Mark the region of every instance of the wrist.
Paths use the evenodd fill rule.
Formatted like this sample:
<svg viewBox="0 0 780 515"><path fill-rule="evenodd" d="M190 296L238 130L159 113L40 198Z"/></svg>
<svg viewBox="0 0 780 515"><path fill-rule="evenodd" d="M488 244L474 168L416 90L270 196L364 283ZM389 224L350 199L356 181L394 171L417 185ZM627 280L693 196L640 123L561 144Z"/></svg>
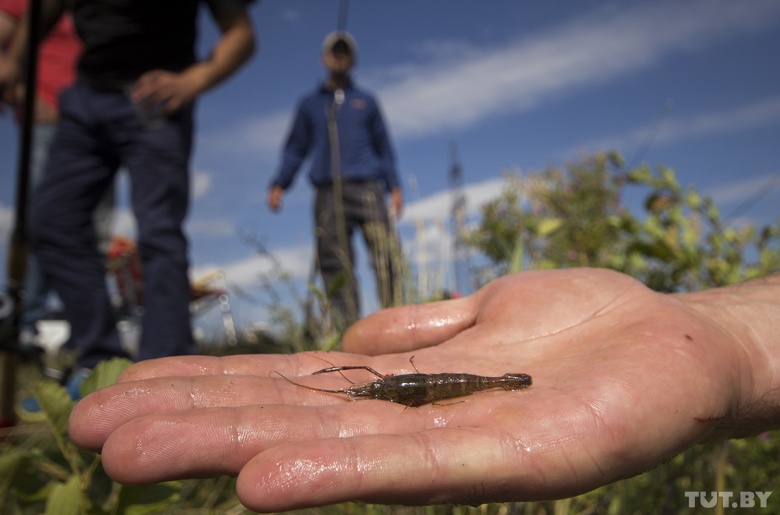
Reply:
<svg viewBox="0 0 780 515"><path fill-rule="evenodd" d="M679 296L689 307L704 317L726 335L731 347L721 354L723 370L737 369L737 378L731 386L735 393L735 400L731 411L720 425L719 430L724 437L744 437L780 427L780 322L780 273L775 275L727 287L685 294Z"/></svg>

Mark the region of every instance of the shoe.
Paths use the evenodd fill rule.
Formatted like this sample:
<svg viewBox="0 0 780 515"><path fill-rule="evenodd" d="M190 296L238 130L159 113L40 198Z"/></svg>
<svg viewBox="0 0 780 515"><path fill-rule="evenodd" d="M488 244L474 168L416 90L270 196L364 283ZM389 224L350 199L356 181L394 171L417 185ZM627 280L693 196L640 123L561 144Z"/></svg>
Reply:
<svg viewBox="0 0 780 515"><path fill-rule="evenodd" d="M80 389L81 385L91 374L93 370L86 368L82 368L71 374L64 386L69 396L73 401L77 401L81 399ZM31 414L36 414L41 412L41 408L35 396L28 396L19 402L19 408L24 412Z"/></svg>
<svg viewBox="0 0 780 515"><path fill-rule="evenodd" d="M80 386L91 374L92 370L88 368L80 368L74 374L73 372L65 385L66 390L72 400L77 401L81 399Z"/></svg>
<svg viewBox="0 0 780 515"><path fill-rule="evenodd" d="M18 341L19 343L18 348L20 359L24 362L40 360L45 352L45 350L39 343L37 335L29 330L26 330L20 333Z"/></svg>
<svg viewBox="0 0 780 515"><path fill-rule="evenodd" d="M34 396L28 396L19 402L19 407L21 411L30 414L36 414L41 412L41 407L37 400Z"/></svg>

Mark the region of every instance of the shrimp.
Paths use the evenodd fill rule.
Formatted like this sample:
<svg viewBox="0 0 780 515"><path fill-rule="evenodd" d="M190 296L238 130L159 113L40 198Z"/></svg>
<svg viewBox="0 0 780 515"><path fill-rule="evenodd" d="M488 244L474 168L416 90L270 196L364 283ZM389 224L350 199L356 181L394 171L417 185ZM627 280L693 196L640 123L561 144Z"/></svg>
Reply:
<svg viewBox="0 0 780 515"><path fill-rule="evenodd" d="M395 375L384 375L367 366L357 365L353 366L335 366L316 371L312 375L338 372L343 376L342 370L366 370L380 379L343 389L323 389L297 383L277 372L280 377L297 386L318 392L346 394L351 400L364 399L375 399L388 401L411 407L415 407L448 399L459 397L494 388L501 388L505 390L516 390L530 387L533 381L530 375L522 373L508 373L498 377L482 376L465 373L442 373L432 374L414 373ZM413 355L409 362L414 366Z"/></svg>

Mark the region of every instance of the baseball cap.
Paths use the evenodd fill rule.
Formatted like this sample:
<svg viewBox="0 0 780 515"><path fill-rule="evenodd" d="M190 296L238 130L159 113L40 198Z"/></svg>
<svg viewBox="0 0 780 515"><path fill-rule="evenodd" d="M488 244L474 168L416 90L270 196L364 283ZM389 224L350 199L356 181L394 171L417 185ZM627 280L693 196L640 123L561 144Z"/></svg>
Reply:
<svg viewBox="0 0 780 515"><path fill-rule="evenodd" d="M355 39L346 31L334 31L327 35L323 42L322 48L323 52L330 52L338 45L344 45L347 51L354 56L356 56L357 48Z"/></svg>

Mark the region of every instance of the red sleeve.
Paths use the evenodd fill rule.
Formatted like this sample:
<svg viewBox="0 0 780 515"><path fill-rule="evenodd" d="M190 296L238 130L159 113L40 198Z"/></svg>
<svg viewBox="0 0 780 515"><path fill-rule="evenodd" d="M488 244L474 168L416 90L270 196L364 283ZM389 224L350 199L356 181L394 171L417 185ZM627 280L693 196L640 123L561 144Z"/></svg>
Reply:
<svg viewBox="0 0 780 515"><path fill-rule="evenodd" d="M81 49L81 44L75 32L72 20L69 15L65 15L55 26L47 38L42 43L39 49L39 61L37 95L54 108L58 107L58 95L63 88L72 84L75 80L75 73L76 61ZM5 13L15 20L20 20L27 8L29 0L0 0L0 12Z"/></svg>
<svg viewBox="0 0 780 515"><path fill-rule="evenodd" d="M27 4L27 0L0 0L0 12L5 13L15 20L20 20L26 8Z"/></svg>
<svg viewBox="0 0 780 515"><path fill-rule="evenodd" d="M58 97L61 90L75 82L77 59L81 51L81 43L76 34L71 17L67 13L59 21L47 38L41 45L39 52L39 60L38 95L52 106L58 109Z"/></svg>

